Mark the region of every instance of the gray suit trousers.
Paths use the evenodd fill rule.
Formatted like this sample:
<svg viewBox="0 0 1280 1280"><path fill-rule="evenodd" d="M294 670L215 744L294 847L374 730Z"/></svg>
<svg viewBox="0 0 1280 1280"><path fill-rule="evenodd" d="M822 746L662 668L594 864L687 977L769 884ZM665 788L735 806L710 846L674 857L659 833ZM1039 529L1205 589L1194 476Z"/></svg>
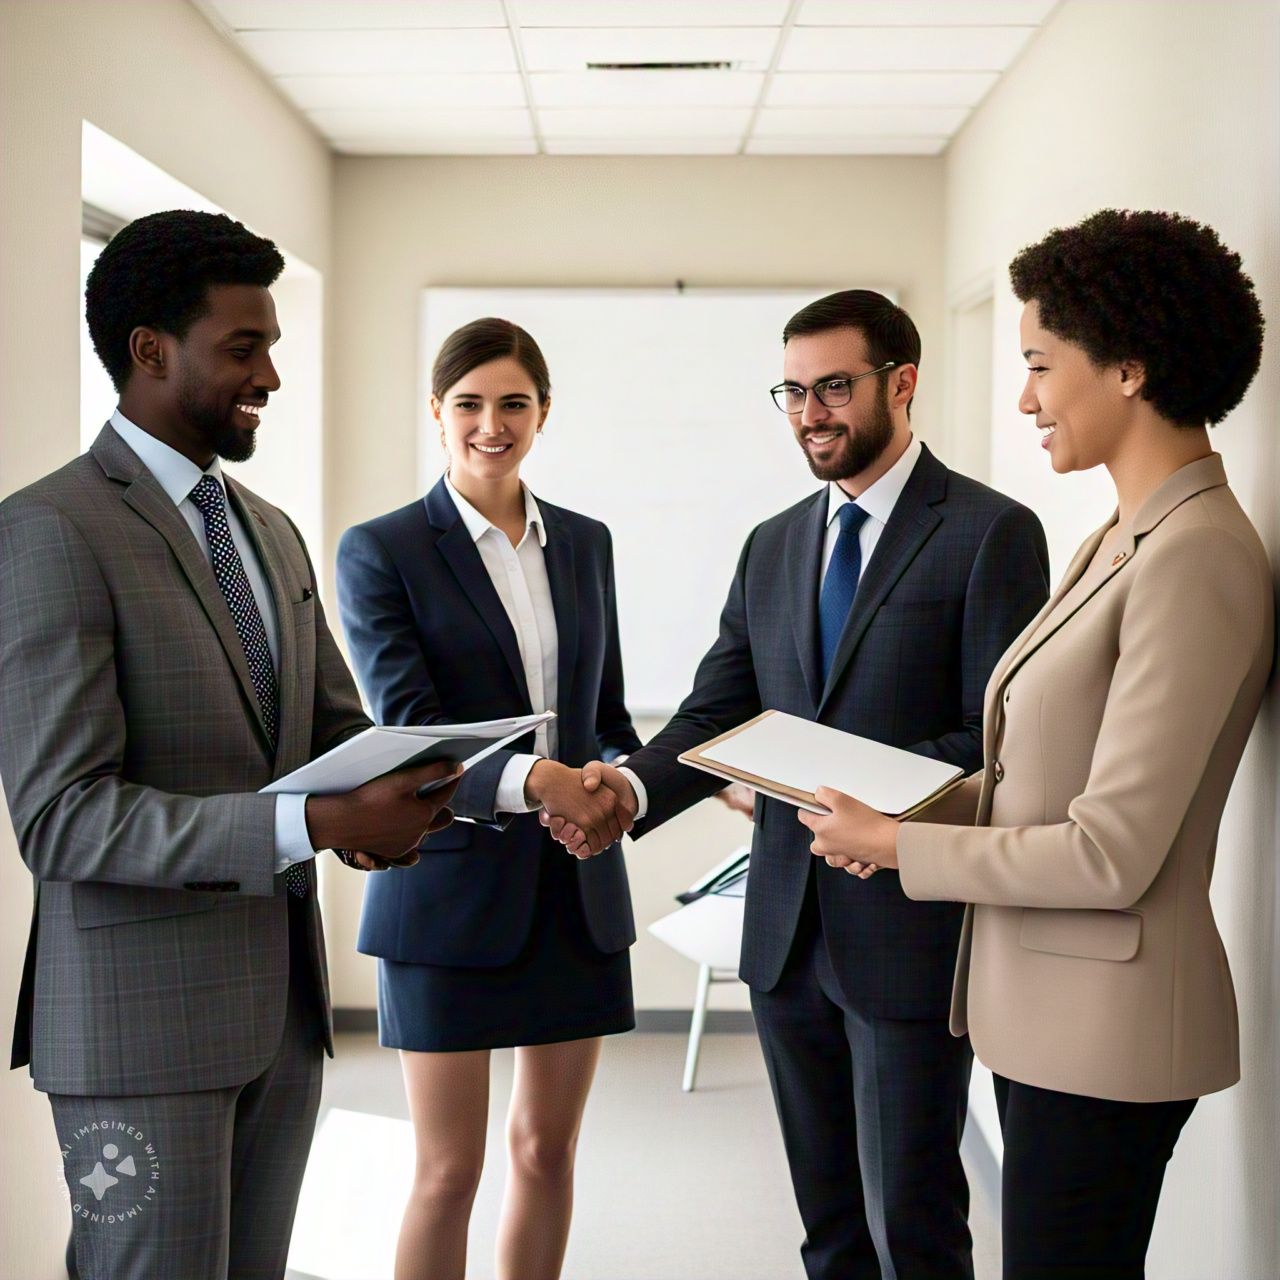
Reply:
<svg viewBox="0 0 1280 1280"><path fill-rule="evenodd" d="M321 1031L309 985L295 965L281 1045L263 1073L240 1086L180 1093L98 1097L50 1094L70 1197L76 1264L80 1280L281 1280L285 1272L290 1236L320 1100L323 1053Z"/></svg>

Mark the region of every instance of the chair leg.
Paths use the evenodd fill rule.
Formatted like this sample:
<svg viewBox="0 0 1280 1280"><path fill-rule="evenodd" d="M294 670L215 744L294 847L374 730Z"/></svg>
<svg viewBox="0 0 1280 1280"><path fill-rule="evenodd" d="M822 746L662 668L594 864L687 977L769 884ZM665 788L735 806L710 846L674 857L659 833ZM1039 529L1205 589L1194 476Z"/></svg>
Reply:
<svg viewBox="0 0 1280 1280"><path fill-rule="evenodd" d="M705 1023L712 971L710 966L703 964L699 969L697 988L691 1020L689 1041L682 1085L683 1091L690 1092L694 1090L701 1040Z"/></svg>

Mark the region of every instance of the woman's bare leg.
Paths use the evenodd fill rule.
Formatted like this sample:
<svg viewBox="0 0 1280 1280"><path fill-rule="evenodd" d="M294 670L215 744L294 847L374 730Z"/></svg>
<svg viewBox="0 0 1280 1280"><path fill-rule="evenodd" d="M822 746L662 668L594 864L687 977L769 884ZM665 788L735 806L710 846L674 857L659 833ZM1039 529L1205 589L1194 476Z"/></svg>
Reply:
<svg viewBox="0 0 1280 1280"><path fill-rule="evenodd" d="M582 1117L600 1053L600 1037L555 1044L517 1048L514 1090L508 1120L510 1166L497 1245L497 1280L557 1280L565 1253L572 1210L574 1161Z"/></svg>
<svg viewBox="0 0 1280 1280"><path fill-rule="evenodd" d="M413 1123L416 1154L414 1182L405 1211L396 1253L395 1280L464 1280L467 1237L470 1214L483 1165L489 1100L489 1050L446 1053L400 1052L410 1114Z"/></svg>

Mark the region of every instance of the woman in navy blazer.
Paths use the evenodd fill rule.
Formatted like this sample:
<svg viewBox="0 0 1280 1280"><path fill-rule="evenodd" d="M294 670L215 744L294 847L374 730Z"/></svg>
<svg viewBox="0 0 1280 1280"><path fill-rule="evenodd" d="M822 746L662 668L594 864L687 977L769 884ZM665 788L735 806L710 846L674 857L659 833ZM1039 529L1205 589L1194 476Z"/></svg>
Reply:
<svg viewBox="0 0 1280 1280"><path fill-rule="evenodd" d="M549 838L536 812L591 805L577 768L600 753L616 759L640 745L624 703L610 534L601 522L536 500L520 480L520 465L544 427L550 405L548 368L531 336L510 322L487 318L465 326L446 339L433 368L432 408L448 458L448 472L422 500L346 531L338 551L338 589L342 620L362 686L379 724L409 724L484 720L554 709L551 724L466 771L452 801L461 821L426 841L416 867L368 881L357 949L379 957L379 1040L400 1051L417 1148L416 1175L397 1250L396 1280L463 1280L468 1219L484 1159L490 1049L516 1046L516 1073L509 1122L510 1173L498 1241L498 1275L506 1280L558 1277L570 1221L574 1149L603 1036L634 1027L628 948L636 937L624 863L618 843L598 858L577 862ZM622 830L604 809L586 816L616 836Z"/></svg>

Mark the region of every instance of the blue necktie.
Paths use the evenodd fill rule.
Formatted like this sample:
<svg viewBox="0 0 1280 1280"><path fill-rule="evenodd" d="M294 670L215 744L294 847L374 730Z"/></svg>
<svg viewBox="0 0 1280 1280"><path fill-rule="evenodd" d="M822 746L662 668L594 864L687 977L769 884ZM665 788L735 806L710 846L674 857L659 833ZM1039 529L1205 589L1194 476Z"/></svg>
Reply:
<svg viewBox="0 0 1280 1280"><path fill-rule="evenodd" d="M216 579L226 601L245 654L250 676L273 749L277 744L279 714L278 687L264 623L241 558L233 540L227 518L225 495L221 485L211 476L205 475L189 495L202 516ZM306 868L295 862L286 869L286 887L297 897L306 897L308 890Z"/></svg>
<svg viewBox="0 0 1280 1280"><path fill-rule="evenodd" d="M825 682L857 590L862 563L859 530L870 514L852 502L848 502L837 511L841 526L822 587L819 603L820 648L821 670Z"/></svg>

